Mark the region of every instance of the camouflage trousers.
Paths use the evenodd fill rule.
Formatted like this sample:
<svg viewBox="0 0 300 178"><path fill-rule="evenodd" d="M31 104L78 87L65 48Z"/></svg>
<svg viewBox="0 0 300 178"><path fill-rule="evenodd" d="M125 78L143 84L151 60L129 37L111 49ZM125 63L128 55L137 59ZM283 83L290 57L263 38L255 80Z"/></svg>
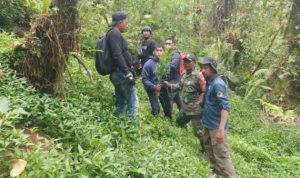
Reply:
<svg viewBox="0 0 300 178"><path fill-rule="evenodd" d="M201 115L186 115L186 113L181 111L177 114L176 122L180 127L185 128L187 124L191 121L193 129L193 132L196 137L199 138L200 143L201 147L201 151L204 152L203 132L203 127L201 117Z"/></svg>
<svg viewBox="0 0 300 178"><path fill-rule="evenodd" d="M225 178L236 178L236 177L232 162L230 158L229 152L227 139L227 135L226 130L224 136L224 141L221 143L217 143L216 140L216 129L206 129L205 127L203 138L205 150L212 164L214 173L215 173Z"/></svg>

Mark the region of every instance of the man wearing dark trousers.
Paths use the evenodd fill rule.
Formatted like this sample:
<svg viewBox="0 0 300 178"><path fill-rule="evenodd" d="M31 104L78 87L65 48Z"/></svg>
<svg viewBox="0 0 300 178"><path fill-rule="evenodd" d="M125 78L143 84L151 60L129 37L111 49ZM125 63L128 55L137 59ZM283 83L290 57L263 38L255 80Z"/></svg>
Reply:
<svg viewBox="0 0 300 178"><path fill-rule="evenodd" d="M170 50L172 55L167 74L166 74L164 79L163 80L163 81L167 81L171 83L178 83L180 80L179 65L180 67L180 51L176 48L176 44L174 38L170 37L167 37L165 41L165 48L166 46L167 50ZM182 101L179 95L179 93L178 91L174 91L172 92L168 92L170 102L171 106L170 110L172 113L173 109L173 103L175 102L179 111L182 107Z"/></svg>
<svg viewBox="0 0 300 178"><path fill-rule="evenodd" d="M116 115L128 115L132 118L133 122L138 111L138 100L137 93L135 85L134 73L132 69L133 66L131 54L128 50L128 44L126 40L121 33L123 33L127 30L128 26L128 14L123 11L118 11L112 14L112 20L111 24L112 28L107 35L107 43L111 53L112 59L114 62L113 72L110 75L110 79L113 84L115 88L116 110Z"/></svg>
<svg viewBox="0 0 300 178"><path fill-rule="evenodd" d="M177 115L176 122L179 126L184 128L191 121L193 126L194 134L200 141L201 151L204 152L203 135L203 129L201 119L201 114L202 110L201 105L203 103L203 99L205 88L206 83L202 73L195 70L196 64L196 56L193 54L188 54L184 59L184 64L185 72L182 77L178 83L172 84L166 81L164 82L167 87L172 91L180 91L180 95L183 103L182 107Z"/></svg>
<svg viewBox="0 0 300 178"><path fill-rule="evenodd" d="M156 44L153 52L153 56L150 56L150 57L145 64L142 71L142 81L145 89L148 95L149 100L151 105L152 113L154 115L156 115L160 113L160 106L158 100L161 103L165 116L171 119L172 115L170 111L170 102L168 96L163 95L167 92L162 92L162 90L167 90L164 88L162 88L159 79L158 71L159 72L158 68L160 61L160 57L161 57L163 53L163 49L162 45L158 44Z"/></svg>
<svg viewBox="0 0 300 178"><path fill-rule="evenodd" d="M223 80L217 73L217 63L215 59L211 57L205 57L200 63L201 67L201 71L206 79L206 90L204 99L203 118L204 135L203 137L205 150L212 164L213 170L217 175L228 178L234 178L236 177L232 162L230 158L227 137L228 124L229 112L230 109L228 97L226 84Z"/></svg>

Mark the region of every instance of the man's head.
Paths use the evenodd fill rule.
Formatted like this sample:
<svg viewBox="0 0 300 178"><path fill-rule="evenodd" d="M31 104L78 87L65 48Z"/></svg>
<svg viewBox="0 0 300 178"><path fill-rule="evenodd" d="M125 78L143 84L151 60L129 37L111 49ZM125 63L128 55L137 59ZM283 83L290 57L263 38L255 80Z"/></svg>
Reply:
<svg viewBox="0 0 300 178"><path fill-rule="evenodd" d="M203 73L204 77L210 77L216 74L217 72L217 63L215 59L213 57L207 56L208 57L204 57L200 63L201 71Z"/></svg>
<svg viewBox="0 0 300 178"><path fill-rule="evenodd" d="M152 29L148 26L146 26L142 28L141 32L143 36L143 38L148 39L152 34Z"/></svg>
<svg viewBox="0 0 300 178"><path fill-rule="evenodd" d="M153 57L156 59L160 59L161 55L162 57L163 51L163 46L162 45L157 43L157 45L156 43L153 51Z"/></svg>
<svg viewBox="0 0 300 178"><path fill-rule="evenodd" d="M189 54L185 56L183 60L184 60L184 67L186 71L187 73L188 71L188 73L193 71L195 68L196 61L197 59L195 55L193 54Z"/></svg>
<svg viewBox="0 0 300 178"><path fill-rule="evenodd" d="M175 41L174 38L170 37L166 38L165 42L165 46L168 48L175 49L176 47Z"/></svg>
<svg viewBox="0 0 300 178"><path fill-rule="evenodd" d="M121 33L125 32L127 30L128 26L128 14L126 12L122 11L118 11L112 14L112 22L109 24L113 27L115 27L119 29Z"/></svg>

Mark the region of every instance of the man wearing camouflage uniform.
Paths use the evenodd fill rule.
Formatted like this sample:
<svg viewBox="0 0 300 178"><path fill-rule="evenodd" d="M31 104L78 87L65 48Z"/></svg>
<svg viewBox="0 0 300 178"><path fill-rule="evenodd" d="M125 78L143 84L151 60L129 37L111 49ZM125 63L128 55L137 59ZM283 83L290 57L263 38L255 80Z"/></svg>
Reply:
<svg viewBox="0 0 300 178"><path fill-rule="evenodd" d="M204 152L202 133L201 113L202 111L201 105L203 100L203 96L205 89L205 80L201 72L195 71L196 56L192 54L188 55L184 58L184 65L186 72L181 78L180 83L172 84L166 81L165 80L165 84L173 91L180 90L180 96L182 100L182 106L176 119L176 123L181 127L185 127L188 122L191 120L195 136L199 138L202 150Z"/></svg>
<svg viewBox="0 0 300 178"><path fill-rule="evenodd" d="M152 53L154 50L155 44L154 39L153 41L151 34L152 36L152 29L148 26L144 26L141 31L142 35L142 38L140 46L138 49L138 58L141 59L142 66L144 65L149 58L151 55L152 57Z"/></svg>

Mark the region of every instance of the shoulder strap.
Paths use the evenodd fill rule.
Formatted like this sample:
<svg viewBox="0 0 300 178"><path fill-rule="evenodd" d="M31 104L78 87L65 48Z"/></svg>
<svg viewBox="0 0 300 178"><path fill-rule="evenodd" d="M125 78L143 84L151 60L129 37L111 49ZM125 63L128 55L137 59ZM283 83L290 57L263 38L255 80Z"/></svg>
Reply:
<svg viewBox="0 0 300 178"><path fill-rule="evenodd" d="M179 67L178 72L179 70L179 75L181 76L185 73L184 62L184 53L179 51L180 50L175 51L179 53Z"/></svg>
<svg viewBox="0 0 300 178"><path fill-rule="evenodd" d="M105 43L106 41L106 45L110 53L111 53L110 46L109 47L107 37L112 33L110 33L112 30L112 28L108 30L105 35L106 39Z"/></svg>
<svg viewBox="0 0 300 178"><path fill-rule="evenodd" d="M202 73L203 72L198 72L197 75L199 82L200 87L202 92L205 92L206 88L206 82L205 78Z"/></svg>

